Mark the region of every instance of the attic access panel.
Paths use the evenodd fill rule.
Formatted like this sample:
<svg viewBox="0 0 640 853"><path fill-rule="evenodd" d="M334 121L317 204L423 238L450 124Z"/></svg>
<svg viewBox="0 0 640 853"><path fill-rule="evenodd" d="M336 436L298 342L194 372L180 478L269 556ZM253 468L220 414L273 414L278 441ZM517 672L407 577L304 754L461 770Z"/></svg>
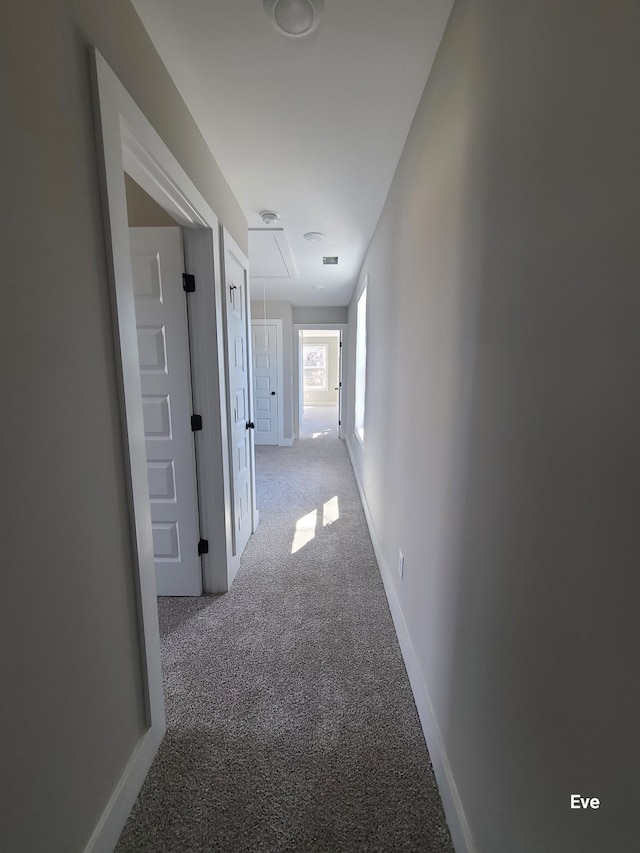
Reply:
<svg viewBox="0 0 640 853"><path fill-rule="evenodd" d="M293 279L298 277L298 273L285 232L283 228L249 228L249 254L251 278L278 279Z"/></svg>

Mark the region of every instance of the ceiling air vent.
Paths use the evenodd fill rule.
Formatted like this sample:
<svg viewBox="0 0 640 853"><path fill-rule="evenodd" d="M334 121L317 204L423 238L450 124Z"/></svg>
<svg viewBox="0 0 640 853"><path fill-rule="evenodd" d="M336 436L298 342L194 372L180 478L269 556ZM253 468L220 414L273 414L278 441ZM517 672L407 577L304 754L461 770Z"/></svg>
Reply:
<svg viewBox="0 0 640 853"><path fill-rule="evenodd" d="M323 264L326 265L337 265L338 263L338 256L323 256Z"/></svg>

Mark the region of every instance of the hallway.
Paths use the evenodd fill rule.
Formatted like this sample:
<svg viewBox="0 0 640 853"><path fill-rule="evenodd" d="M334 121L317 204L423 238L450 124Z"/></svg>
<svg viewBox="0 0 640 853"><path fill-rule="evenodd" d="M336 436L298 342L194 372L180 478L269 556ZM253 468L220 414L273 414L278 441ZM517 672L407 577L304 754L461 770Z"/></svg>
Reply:
<svg viewBox="0 0 640 853"><path fill-rule="evenodd" d="M116 850L183 853L190 851L296 851L415 851L441 853L453 850L346 449L333 432L299 440L293 448L257 447L257 483L261 523L243 555L241 570L230 592L222 597L159 600L168 732Z"/></svg>

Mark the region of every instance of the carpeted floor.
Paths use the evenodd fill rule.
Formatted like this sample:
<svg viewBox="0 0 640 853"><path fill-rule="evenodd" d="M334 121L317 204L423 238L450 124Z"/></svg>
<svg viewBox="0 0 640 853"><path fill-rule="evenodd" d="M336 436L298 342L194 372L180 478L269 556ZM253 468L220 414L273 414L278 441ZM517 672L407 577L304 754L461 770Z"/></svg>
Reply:
<svg viewBox="0 0 640 853"><path fill-rule="evenodd" d="M308 438L324 436L337 438L338 420L338 411L337 406L311 406L305 405L303 413L303 417L300 427L301 438Z"/></svg>
<svg viewBox="0 0 640 853"><path fill-rule="evenodd" d="M257 447L258 499L262 524L247 546L236 581L228 595L195 599L159 600L168 731L116 851L231 853L332 853L410 851L450 853L453 849L346 451L342 441L321 431L315 438L301 439L293 448Z"/></svg>

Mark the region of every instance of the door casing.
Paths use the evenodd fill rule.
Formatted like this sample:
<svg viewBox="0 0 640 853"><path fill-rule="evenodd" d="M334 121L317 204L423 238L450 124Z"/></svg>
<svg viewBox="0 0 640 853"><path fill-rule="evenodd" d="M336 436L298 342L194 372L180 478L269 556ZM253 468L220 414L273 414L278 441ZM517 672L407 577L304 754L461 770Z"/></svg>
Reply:
<svg viewBox="0 0 640 853"><path fill-rule="evenodd" d="M256 502L255 469L255 452L253 436L253 429L249 429L248 422L253 423L254 413L251 329L249 260L226 229L222 228L220 236L222 261L221 268L223 299L222 313L224 320L226 348L226 380L229 393L229 403L227 407L228 422L227 427L230 476L230 499L233 523L231 542L232 549L229 555L233 573L229 578L230 586L239 567L239 562L247 540L258 526L259 517ZM243 434L248 452L247 462L249 495L248 526L243 537L238 541L239 531L236 524L236 497L235 490L238 483L233 472L235 447L232 417L233 403L231 399L234 388L231 363L232 351L236 357L235 347L231 347L230 312L230 289L234 290L234 299L238 292L242 293L241 311L242 315L241 327L244 334L244 344L242 355L246 370L246 383L245 420L247 427ZM229 260L242 270L243 285L238 289L229 278L231 274L228 262Z"/></svg>
<svg viewBox="0 0 640 853"><path fill-rule="evenodd" d="M211 593L227 591L241 557L232 555L231 538L232 527L228 447L225 348L222 319L223 299L220 272L220 230L217 216L96 48L92 66L97 142L103 204L119 391L131 538L131 548L138 615L143 695L147 728L137 744L86 847L85 853L113 850L165 733L165 718L157 608L133 288L124 174L128 173L183 229L186 271L196 276L191 328L193 403L206 425L198 448L203 470L207 471L200 484L200 508L204 534L211 544L203 568L204 590Z"/></svg>

